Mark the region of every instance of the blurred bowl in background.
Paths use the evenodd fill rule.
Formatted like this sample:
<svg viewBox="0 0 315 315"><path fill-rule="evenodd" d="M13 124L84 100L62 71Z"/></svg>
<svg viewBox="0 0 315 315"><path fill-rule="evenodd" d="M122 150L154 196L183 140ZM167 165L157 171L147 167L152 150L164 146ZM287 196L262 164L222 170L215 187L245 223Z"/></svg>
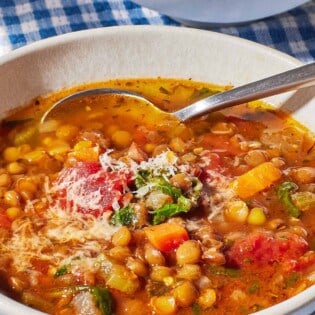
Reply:
<svg viewBox="0 0 315 315"><path fill-rule="evenodd" d="M259 0L196 0L198 1L186 0L135 0L134 2L138 4L152 9L169 16L175 20L189 26L205 28L213 26L239 24L261 19L287 11L307 2L306 0L289 0L281 1L267 0L263 1Z"/></svg>

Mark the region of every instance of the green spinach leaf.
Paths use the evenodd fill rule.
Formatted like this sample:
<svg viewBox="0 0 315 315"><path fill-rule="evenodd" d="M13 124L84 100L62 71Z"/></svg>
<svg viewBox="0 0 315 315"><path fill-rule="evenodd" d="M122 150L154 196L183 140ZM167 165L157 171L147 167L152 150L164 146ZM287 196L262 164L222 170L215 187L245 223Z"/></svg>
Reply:
<svg viewBox="0 0 315 315"><path fill-rule="evenodd" d="M133 209L131 205L129 205L125 207L116 212L113 216L111 220L111 223L115 225L116 225L120 224L125 226L129 226L134 224L136 220L136 216Z"/></svg>

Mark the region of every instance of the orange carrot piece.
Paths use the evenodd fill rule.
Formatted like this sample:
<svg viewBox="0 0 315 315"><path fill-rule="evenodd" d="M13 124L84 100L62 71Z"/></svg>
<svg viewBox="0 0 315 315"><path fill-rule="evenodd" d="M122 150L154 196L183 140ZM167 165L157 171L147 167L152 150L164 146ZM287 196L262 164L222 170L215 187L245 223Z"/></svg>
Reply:
<svg viewBox="0 0 315 315"><path fill-rule="evenodd" d="M277 181L281 178L281 171L277 168L270 162L266 162L257 166L244 174L240 176L231 183L231 186L235 191L238 196L243 199L247 199L252 197L257 193L264 190Z"/></svg>
<svg viewBox="0 0 315 315"><path fill-rule="evenodd" d="M187 233L186 229L179 225L174 223L164 223L155 226L151 226L144 229L144 231L149 241L153 246L161 251L166 252L170 251L178 247L180 244L189 239L188 233Z"/></svg>

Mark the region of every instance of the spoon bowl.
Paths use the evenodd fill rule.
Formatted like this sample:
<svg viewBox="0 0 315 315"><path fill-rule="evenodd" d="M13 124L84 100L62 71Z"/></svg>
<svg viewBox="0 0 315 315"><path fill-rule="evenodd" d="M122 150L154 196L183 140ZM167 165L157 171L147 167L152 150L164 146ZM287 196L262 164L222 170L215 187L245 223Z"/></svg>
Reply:
<svg viewBox="0 0 315 315"><path fill-rule="evenodd" d="M193 103L186 107L172 113L168 113L156 107L153 103L143 96L131 91L120 89L104 88L90 89L74 93L56 102L49 110L45 112L41 119L41 123L54 117L59 114L63 114L68 110L72 111L78 108L87 107L83 100L87 97L112 95L119 98L118 102L107 102L102 107L110 113L117 115L126 115L142 123L157 125L155 124L169 125L183 121L215 111L234 106L247 102L289 91L298 89L315 84L315 63L311 63L306 65L254 82L223 92L216 94ZM129 103L124 102L124 98L127 98L138 105L133 106Z"/></svg>

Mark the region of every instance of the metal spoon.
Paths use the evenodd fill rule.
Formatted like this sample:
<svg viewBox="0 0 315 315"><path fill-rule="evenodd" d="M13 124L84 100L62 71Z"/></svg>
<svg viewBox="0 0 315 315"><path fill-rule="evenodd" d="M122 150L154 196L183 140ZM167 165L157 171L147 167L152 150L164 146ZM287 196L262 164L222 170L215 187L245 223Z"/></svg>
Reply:
<svg viewBox="0 0 315 315"><path fill-rule="evenodd" d="M157 108L154 104L144 97L134 92L120 89L104 88L90 89L78 92L64 98L55 103L41 118L41 124L53 115L58 111L62 111L69 102L80 98L84 98L88 96L103 95L109 94L129 97L147 103L142 113L145 117L149 110L153 110L164 115L163 117L171 116L181 121L185 121L191 118L222 109L266 97L297 89L315 84L315 63L311 63L264 79L241 86L203 99L193 103L186 107L172 113L167 113Z"/></svg>

